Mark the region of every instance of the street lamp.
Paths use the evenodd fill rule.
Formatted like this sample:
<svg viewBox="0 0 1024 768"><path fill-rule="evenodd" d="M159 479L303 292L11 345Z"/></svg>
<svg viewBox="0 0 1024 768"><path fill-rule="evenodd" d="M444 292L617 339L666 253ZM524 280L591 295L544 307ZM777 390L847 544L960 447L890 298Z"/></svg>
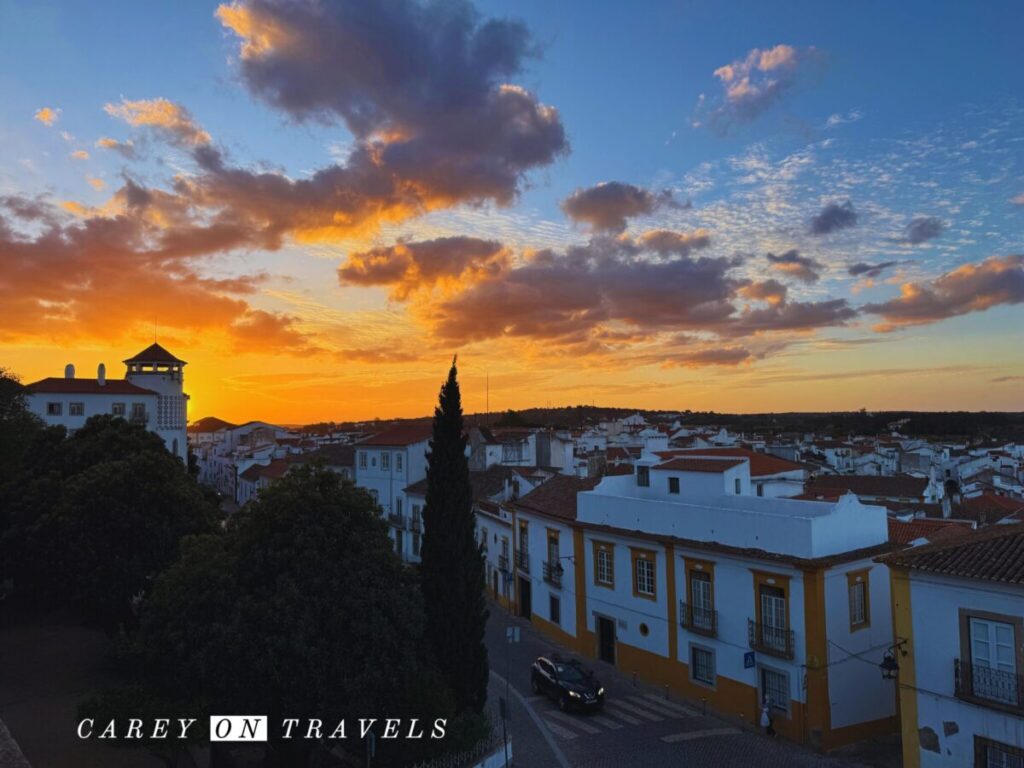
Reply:
<svg viewBox="0 0 1024 768"><path fill-rule="evenodd" d="M554 568L559 578L563 575L564 569L561 563L561 560L568 560L574 564L574 556L563 556L558 558L558 560L555 565Z"/></svg>
<svg viewBox="0 0 1024 768"><path fill-rule="evenodd" d="M894 653L898 650L901 656L906 656L907 652L903 647L907 640L900 638L898 642L891 646L887 649L879 666L884 680L892 680L897 678L899 671L899 664Z"/></svg>

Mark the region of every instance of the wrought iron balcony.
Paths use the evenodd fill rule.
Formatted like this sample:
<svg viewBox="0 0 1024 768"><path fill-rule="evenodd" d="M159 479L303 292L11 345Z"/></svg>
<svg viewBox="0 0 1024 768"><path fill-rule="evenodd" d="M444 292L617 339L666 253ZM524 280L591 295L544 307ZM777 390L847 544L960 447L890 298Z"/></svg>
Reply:
<svg viewBox="0 0 1024 768"><path fill-rule="evenodd" d="M529 562L529 555L528 550L520 549L516 551L514 556L516 567L526 573L530 573Z"/></svg>
<svg viewBox="0 0 1024 768"><path fill-rule="evenodd" d="M502 554L498 556L498 564L499 570L505 572L509 572L509 561L507 556Z"/></svg>
<svg viewBox="0 0 1024 768"><path fill-rule="evenodd" d="M990 667L972 663L966 660L954 659L955 693L957 697L974 703L1001 709L1008 709L1019 713L1024 711L1024 676L1017 673L994 669Z"/></svg>
<svg viewBox="0 0 1024 768"><path fill-rule="evenodd" d="M717 611L688 604L680 600L680 625L692 632L714 638L717 634Z"/></svg>
<svg viewBox="0 0 1024 768"><path fill-rule="evenodd" d="M562 580L563 570L561 566L558 562L552 563L545 561L542 565L544 581L556 587L561 588L562 584Z"/></svg>
<svg viewBox="0 0 1024 768"><path fill-rule="evenodd" d="M773 625L758 623L753 620L748 619L748 634L749 646L758 651L777 657L789 659L794 658L795 635L793 631L777 627Z"/></svg>
<svg viewBox="0 0 1024 768"><path fill-rule="evenodd" d="M400 529L404 529L405 525L405 516L401 513L395 513L393 512L388 514L388 522L393 526Z"/></svg>

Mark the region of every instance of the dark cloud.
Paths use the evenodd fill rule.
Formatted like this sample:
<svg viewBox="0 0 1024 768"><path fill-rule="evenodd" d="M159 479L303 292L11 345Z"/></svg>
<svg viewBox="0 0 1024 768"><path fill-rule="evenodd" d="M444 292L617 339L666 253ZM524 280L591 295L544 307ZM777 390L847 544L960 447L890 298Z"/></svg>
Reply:
<svg viewBox="0 0 1024 768"><path fill-rule="evenodd" d="M739 295L743 298L751 300L757 300L764 301L770 304L779 304L785 302L787 297L787 287L778 281L773 279L756 282L750 282L742 286L739 290Z"/></svg>
<svg viewBox="0 0 1024 768"><path fill-rule="evenodd" d="M496 276L508 262L508 252L500 242L464 236L457 236L417 242L400 242L391 246L375 248L368 251L350 254L346 262L337 270L341 284L366 286L383 285L392 287L392 298L403 300L419 288L431 286L444 279L475 281Z"/></svg>
<svg viewBox="0 0 1024 768"><path fill-rule="evenodd" d="M809 284L816 282L820 279L820 272L825 266L812 258L800 256L798 250L792 249L778 256L770 253L765 256L771 264L771 269Z"/></svg>
<svg viewBox="0 0 1024 768"><path fill-rule="evenodd" d="M873 278L879 277L884 271L899 264L899 261L886 261L875 264L865 263L862 262L854 264L848 268L848 274L855 277L864 276L864 277Z"/></svg>
<svg viewBox="0 0 1024 768"><path fill-rule="evenodd" d="M422 3L411 0L337 0L333 2L301 4L279 0L246 0L219 7L218 18L242 39L239 64L242 80L254 94L298 120L343 121L356 138L359 147L348 171L318 181L338 198L355 193L371 197L407 197L414 208L490 199L505 205L513 201L521 176L529 169L549 164L569 147L556 109L540 104L530 92L507 83L534 51L527 30L520 22L481 19L471 2Z"/></svg>
<svg viewBox="0 0 1024 768"><path fill-rule="evenodd" d="M936 217L916 217L907 225L905 233L904 241L911 244L920 244L939 237L943 232L945 228L944 222L940 219Z"/></svg>
<svg viewBox="0 0 1024 768"><path fill-rule="evenodd" d="M991 257L979 263L965 264L930 281L903 283L899 297L886 302L865 305L862 309L866 313L878 315L884 320L876 328L881 331L890 331L906 326L929 324L948 318L988 309L995 306L1024 303L1024 255L1011 255L1004 257Z"/></svg>
<svg viewBox="0 0 1024 768"><path fill-rule="evenodd" d="M810 230L812 234L822 235L854 226L857 222L858 218L851 201L847 200L843 204L831 203L825 206L811 221Z"/></svg>
<svg viewBox="0 0 1024 768"><path fill-rule="evenodd" d="M743 336L759 333L786 331L811 331L819 328L844 325L858 315L858 311L849 305L845 299L833 299L816 302L783 302L760 309L749 309L743 312L721 331L724 335Z"/></svg>
<svg viewBox="0 0 1024 768"><path fill-rule="evenodd" d="M650 214L662 206L689 207L689 203L682 205L676 203L668 190L654 193L646 189L627 183L614 181L600 183L592 187L577 189L562 202L561 206L566 215L575 222L588 224L592 230L600 232L621 232L626 228L627 220L635 216Z"/></svg>
<svg viewBox="0 0 1024 768"><path fill-rule="evenodd" d="M800 48L782 44L769 49L753 49L742 59L738 59L715 70L714 74L722 83L723 93L719 98L709 100L702 93L692 122L695 127L706 125L720 135L726 134L736 125L753 121L776 103L804 77L819 69L823 61L822 53L813 47Z"/></svg>

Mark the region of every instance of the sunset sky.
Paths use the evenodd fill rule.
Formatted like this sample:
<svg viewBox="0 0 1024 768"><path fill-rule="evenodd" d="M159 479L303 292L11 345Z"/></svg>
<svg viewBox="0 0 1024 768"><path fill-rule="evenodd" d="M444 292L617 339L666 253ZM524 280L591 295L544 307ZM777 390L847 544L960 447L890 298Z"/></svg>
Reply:
<svg viewBox="0 0 1024 768"><path fill-rule="evenodd" d="M112 372L155 338L185 361L191 415L290 422L428 415L453 353L458 353L466 410L484 410L487 375L492 409L579 404L746 412L849 409L1024 409L1024 83L1020 38L1024 12L1016 2L782 3L681 0L654 2L424 2L397 0L102 2L4 0L0 12L0 364L29 381L61 374L67 361L89 376L103 360Z"/></svg>

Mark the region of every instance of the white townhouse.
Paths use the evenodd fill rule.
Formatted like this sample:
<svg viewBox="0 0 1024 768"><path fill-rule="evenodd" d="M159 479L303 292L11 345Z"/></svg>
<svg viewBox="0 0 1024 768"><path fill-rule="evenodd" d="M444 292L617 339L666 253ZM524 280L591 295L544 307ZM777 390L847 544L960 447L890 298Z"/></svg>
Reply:
<svg viewBox="0 0 1024 768"><path fill-rule="evenodd" d="M893 641L888 569L872 558L890 551L886 510L846 496L837 502L814 502L756 496L750 492L750 459L746 457L675 457L658 464L638 463L635 474L604 477L589 490L568 488L568 478L555 477L513 504L514 608L554 638L584 656L596 658L718 710L756 723L764 700L773 708L777 732L793 740L826 749L896 729L894 685L880 674L877 664Z"/></svg>
<svg viewBox="0 0 1024 768"><path fill-rule="evenodd" d="M407 549L402 532L407 526L407 519L411 514L406 493L406 487L426 477L426 457L433 428L429 425L404 425L389 428L353 445L355 460L354 470L355 484L367 490L379 506L382 514L392 525L393 536L399 553Z"/></svg>
<svg viewBox="0 0 1024 768"><path fill-rule="evenodd" d="M717 458L726 457L745 458L749 460L750 485L752 495L774 498L799 496L804 493L807 472L803 465L769 454L740 447L728 448L680 449L657 452L657 456L666 460L675 456Z"/></svg>
<svg viewBox="0 0 1024 768"><path fill-rule="evenodd" d="M81 428L89 417L102 414L118 416L143 425L163 439L168 451L187 463L187 404L189 397L183 390L183 368L187 363L177 358L155 342L138 354L123 361L126 366L125 379L108 379L105 364L99 364L96 378L76 378L74 365L66 365L64 378L51 377L26 385L26 397L29 409L50 425L64 426L71 432Z"/></svg>
<svg viewBox="0 0 1024 768"><path fill-rule="evenodd" d="M898 680L904 768L1018 768L1024 764L1024 524L996 525L954 538L950 538L879 558L891 569L896 645L892 655L898 669L892 670Z"/></svg>

